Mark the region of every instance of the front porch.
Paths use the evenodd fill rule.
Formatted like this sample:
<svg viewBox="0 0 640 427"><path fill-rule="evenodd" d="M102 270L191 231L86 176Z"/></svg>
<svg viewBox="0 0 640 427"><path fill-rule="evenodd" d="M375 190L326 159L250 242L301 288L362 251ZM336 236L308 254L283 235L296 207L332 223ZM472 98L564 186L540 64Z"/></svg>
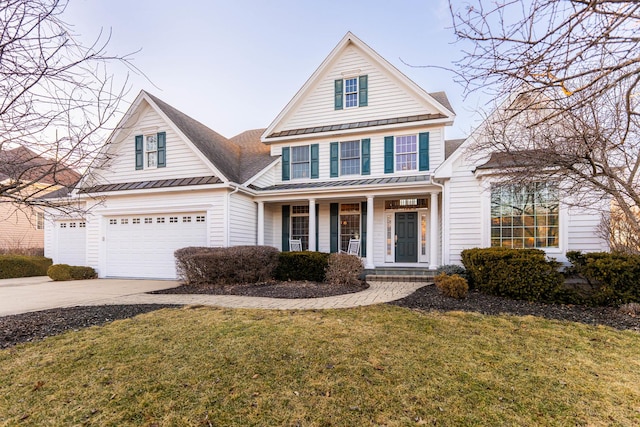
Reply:
<svg viewBox="0 0 640 427"><path fill-rule="evenodd" d="M367 270L395 267L410 270L433 270L438 267L441 257L440 220L441 191L439 187L431 186L425 192L387 191L376 194L341 194L313 195L316 197L280 197L279 201L267 200L258 200L257 244L274 246L284 251L289 250L289 239L301 239L304 250L331 252L346 251L351 238L361 239L360 255Z"/></svg>

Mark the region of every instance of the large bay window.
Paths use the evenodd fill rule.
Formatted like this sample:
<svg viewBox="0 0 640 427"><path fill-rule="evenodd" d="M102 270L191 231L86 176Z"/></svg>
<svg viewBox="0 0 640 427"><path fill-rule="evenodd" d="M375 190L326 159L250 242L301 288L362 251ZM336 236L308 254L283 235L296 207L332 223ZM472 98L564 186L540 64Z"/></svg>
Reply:
<svg viewBox="0 0 640 427"><path fill-rule="evenodd" d="M500 246L512 248L559 248L559 201L558 190L555 185L546 183L532 183L524 186L514 185L506 185L494 186L491 190L491 246Z"/></svg>

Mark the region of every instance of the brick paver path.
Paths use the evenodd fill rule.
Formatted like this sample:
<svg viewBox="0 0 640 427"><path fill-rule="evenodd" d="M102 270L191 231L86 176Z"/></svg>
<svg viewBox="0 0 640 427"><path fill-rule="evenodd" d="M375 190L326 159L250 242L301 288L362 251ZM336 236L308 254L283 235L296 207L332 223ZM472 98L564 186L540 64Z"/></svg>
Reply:
<svg viewBox="0 0 640 427"><path fill-rule="evenodd" d="M409 295L421 287L427 285L427 282L371 282L369 288L360 292L321 298L295 299L237 296L229 295L185 294L150 294L142 293L95 301L94 305L115 304L163 304L202 305L232 308L279 309L283 310L304 309L328 309L345 308L378 304L397 300Z"/></svg>

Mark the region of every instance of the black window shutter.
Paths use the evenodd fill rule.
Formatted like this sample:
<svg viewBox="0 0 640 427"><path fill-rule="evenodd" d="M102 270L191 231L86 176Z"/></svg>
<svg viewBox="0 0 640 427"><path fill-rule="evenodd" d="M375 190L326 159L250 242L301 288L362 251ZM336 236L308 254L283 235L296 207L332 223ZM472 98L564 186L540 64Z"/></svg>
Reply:
<svg viewBox="0 0 640 427"><path fill-rule="evenodd" d="M361 140L361 175L370 175L370 139L366 138Z"/></svg>
<svg viewBox="0 0 640 427"><path fill-rule="evenodd" d="M282 181L286 181L290 180L290 148L288 147L283 147L282 150L282 159L281 163L282 171Z"/></svg>
<svg viewBox="0 0 640 427"><path fill-rule="evenodd" d="M343 80L341 79L337 79L339 80L335 80L334 85L335 90L334 101L334 109L337 110L342 110L343 108Z"/></svg>
<svg viewBox="0 0 640 427"><path fill-rule="evenodd" d="M311 169L310 174L311 179L317 179L319 176L319 144L310 144L310 164L311 162L310 169Z"/></svg>
<svg viewBox="0 0 640 427"><path fill-rule="evenodd" d="M363 107L368 105L368 78L367 74L359 77L359 107Z"/></svg>
<svg viewBox="0 0 640 427"><path fill-rule="evenodd" d="M388 136L384 138L384 173L394 173L394 136Z"/></svg>
<svg viewBox="0 0 640 427"><path fill-rule="evenodd" d="M360 253L363 258L367 256L366 252L367 232L367 201L361 203L361 238Z"/></svg>
<svg viewBox="0 0 640 427"><path fill-rule="evenodd" d="M429 170L429 132L419 133L419 171L425 171Z"/></svg>

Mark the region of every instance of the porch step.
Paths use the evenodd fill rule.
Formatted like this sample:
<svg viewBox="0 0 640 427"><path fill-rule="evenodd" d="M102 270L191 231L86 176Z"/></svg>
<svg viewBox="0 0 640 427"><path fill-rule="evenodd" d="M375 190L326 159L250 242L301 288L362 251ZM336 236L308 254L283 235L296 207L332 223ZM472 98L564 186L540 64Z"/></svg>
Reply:
<svg viewBox="0 0 640 427"><path fill-rule="evenodd" d="M435 271L423 268L385 267L387 268L378 268L371 270L364 270L365 281L371 281L422 282L433 282L433 278L435 275Z"/></svg>

